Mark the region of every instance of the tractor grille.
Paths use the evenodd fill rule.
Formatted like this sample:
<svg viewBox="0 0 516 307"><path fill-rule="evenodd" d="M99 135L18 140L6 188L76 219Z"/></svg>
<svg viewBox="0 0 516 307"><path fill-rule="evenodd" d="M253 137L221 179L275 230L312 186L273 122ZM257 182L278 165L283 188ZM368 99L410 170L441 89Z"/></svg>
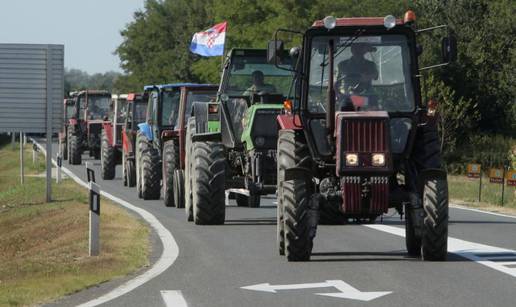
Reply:
<svg viewBox="0 0 516 307"><path fill-rule="evenodd" d="M386 112L342 112L337 114L337 136L337 152L336 159L338 176L347 175L351 175L368 173L372 175L389 172L391 168L389 128L389 119ZM384 154L385 165L381 166L372 166L372 154ZM346 165L346 154L355 154L358 158L358 164L354 165Z"/></svg>
<svg viewBox="0 0 516 307"><path fill-rule="evenodd" d="M355 152L359 153L364 152L368 153L377 152L384 152L388 150L388 146L387 144L388 140L386 132L388 127L387 128L386 121L382 118L379 119L368 118L364 119L345 119L342 123L343 127L342 128L342 151Z"/></svg>
<svg viewBox="0 0 516 307"><path fill-rule="evenodd" d="M357 176L346 176L341 178L342 204L341 211L346 214L362 214L379 215L387 212L388 210L389 184L388 177L375 177L365 178Z"/></svg>
<svg viewBox="0 0 516 307"><path fill-rule="evenodd" d="M279 109L257 109L252 125L251 134L252 141L256 149L276 149L277 145L278 132L277 117L282 111Z"/></svg>

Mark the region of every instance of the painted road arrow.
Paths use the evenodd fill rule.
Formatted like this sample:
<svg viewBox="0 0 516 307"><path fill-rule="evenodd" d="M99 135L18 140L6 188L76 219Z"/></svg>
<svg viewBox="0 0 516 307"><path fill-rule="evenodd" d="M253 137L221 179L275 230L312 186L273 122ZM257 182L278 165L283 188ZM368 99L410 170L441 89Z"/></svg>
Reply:
<svg viewBox="0 0 516 307"><path fill-rule="evenodd" d="M264 283L242 287L240 288L248 290L275 293L279 290L286 290L307 289L318 288L333 287L339 290L341 292L319 293L314 293L317 295L363 301L370 301L388 294L392 293L392 291L363 292L355 288L341 280L327 280L326 282L314 283L291 284L281 285L271 285L268 283Z"/></svg>

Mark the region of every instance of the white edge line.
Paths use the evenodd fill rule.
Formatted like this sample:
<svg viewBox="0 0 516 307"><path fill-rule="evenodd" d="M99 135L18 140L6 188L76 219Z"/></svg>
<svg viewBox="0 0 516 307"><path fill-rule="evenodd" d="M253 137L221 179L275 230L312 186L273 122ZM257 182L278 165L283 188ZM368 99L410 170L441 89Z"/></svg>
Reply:
<svg viewBox="0 0 516 307"><path fill-rule="evenodd" d="M101 191L101 195L140 215L155 230L161 241L163 246L163 250L159 259L146 271L140 275L128 281L107 293L97 298L79 305L81 307L90 307L100 305L123 295L131 291L159 275L171 266L175 261L179 254L179 248L172 234L160 223L156 217L149 212L141 208L135 206L123 200L104 191ZM76 182L85 188L89 188L88 184L81 179L65 167L60 167L66 174ZM33 143L37 145L46 156L46 150L37 142L33 139L31 139ZM52 163L57 166L55 159L52 159Z"/></svg>
<svg viewBox="0 0 516 307"><path fill-rule="evenodd" d="M452 204L450 207L463 210L471 211L475 212L480 213L497 216L509 218L516 219L516 216L503 214L499 213L491 212L483 210L478 209L470 208L463 206L455 204Z"/></svg>
<svg viewBox="0 0 516 307"><path fill-rule="evenodd" d="M187 307L187 304L181 292L182 291L172 290L161 290L161 295L166 306L169 307Z"/></svg>

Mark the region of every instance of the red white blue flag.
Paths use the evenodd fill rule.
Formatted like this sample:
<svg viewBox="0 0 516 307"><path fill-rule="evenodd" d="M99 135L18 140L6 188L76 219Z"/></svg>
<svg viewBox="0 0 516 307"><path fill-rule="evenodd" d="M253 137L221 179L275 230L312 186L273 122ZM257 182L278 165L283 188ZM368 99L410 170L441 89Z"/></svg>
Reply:
<svg viewBox="0 0 516 307"><path fill-rule="evenodd" d="M199 55L208 57L211 56L222 56L224 52L225 37L226 35L227 22L223 22L213 26L213 27L204 31L195 33L192 39L190 50L191 52Z"/></svg>

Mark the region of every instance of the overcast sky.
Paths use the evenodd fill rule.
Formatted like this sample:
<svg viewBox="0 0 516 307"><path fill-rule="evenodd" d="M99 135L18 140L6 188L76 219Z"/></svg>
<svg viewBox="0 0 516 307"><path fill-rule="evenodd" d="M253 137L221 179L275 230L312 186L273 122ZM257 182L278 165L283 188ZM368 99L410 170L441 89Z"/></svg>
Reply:
<svg viewBox="0 0 516 307"><path fill-rule="evenodd" d="M122 40L119 33L133 18L133 13L137 10L143 8L144 0L0 0L0 43L38 43L65 44L65 68L77 68L92 73L111 71L121 71L119 64L119 59L113 52Z"/></svg>

